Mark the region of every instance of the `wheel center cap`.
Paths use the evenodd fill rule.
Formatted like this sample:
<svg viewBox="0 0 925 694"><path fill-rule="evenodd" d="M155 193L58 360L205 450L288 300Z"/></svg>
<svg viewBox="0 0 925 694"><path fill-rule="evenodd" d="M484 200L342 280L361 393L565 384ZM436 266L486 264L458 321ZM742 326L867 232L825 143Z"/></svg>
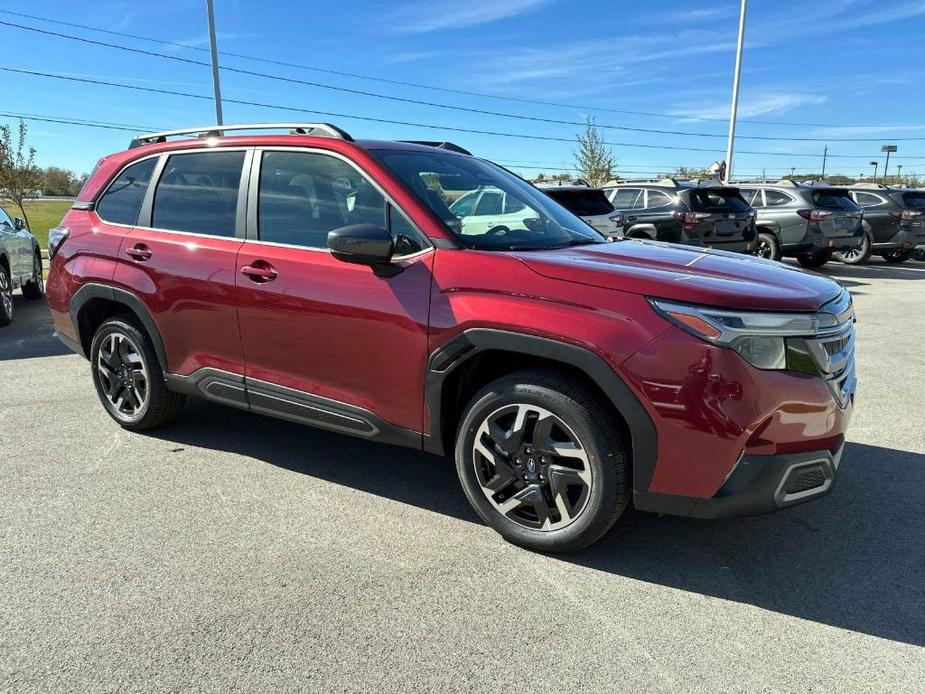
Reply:
<svg viewBox="0 0 925 694"><path fill-rule="evenodd" d="M537 467L536 462L534 458L528 458L526 464L528 473L532 475L536 473Z"/></svg>

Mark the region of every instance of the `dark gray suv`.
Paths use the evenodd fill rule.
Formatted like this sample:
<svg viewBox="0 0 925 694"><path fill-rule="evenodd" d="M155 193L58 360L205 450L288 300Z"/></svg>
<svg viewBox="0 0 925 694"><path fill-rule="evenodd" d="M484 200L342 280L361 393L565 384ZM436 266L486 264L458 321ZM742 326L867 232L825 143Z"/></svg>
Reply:
<svg viewBox="0 0 925 694"><path fill-rule="evenodd" d="M863 241L862 210L852 200L847 189L835 187L823 182L806 184L783 180L775 183L739 184L743 196L757 212L758 243L756 255L778 261L784 256L795 257L802 266L813 268L823 266L835 252L846 252L859 247Z"/></svg>
<svg viewBox="0 0 925 694"><path fill-rule="evenodd" d="M860 246L856 249L841 252L837 257L843 262L850 264L864 263L873 253L879 255L889 262L903 262L919 251L925 250L925 190L901 187L872 184L856 184L850 187L850 195L864 211L864 237Z"/></svg>

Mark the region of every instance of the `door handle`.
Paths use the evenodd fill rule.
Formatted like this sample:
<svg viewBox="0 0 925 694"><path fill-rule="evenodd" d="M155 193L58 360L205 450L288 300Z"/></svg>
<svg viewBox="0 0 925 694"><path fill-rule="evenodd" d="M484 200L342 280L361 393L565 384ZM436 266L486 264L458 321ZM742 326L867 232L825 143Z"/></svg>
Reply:
<svg viewBox="0 0 925 694"><path fill-rule="evenodd" d="M240 268L240 272L254 282L260 284L270 282L274 280L278 277L278 272L270 264L258 260L256 264L250 265L246 265Z"/></svg>
<svg viewBox="0 0 925 694"><path fill-rule="evenodd" d="M145 244L137 244L133 247L125 250L125 254L140 262L148 261L152 256L152 252Z"/></svg>

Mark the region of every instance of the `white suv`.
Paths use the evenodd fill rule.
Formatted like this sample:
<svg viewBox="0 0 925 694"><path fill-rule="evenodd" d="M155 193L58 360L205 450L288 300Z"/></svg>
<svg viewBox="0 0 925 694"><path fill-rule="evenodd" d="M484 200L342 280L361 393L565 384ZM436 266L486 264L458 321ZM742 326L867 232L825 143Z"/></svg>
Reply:
<svg viewBox="0 0 925 694"><path fill-rule="evenodd" d="M579 217L590 225L601 234L611 237L623 237L624 219L622 214L617 212L602 189L594 188L580 184L570 184L538 183L537 187L573 214Z"/></svg>

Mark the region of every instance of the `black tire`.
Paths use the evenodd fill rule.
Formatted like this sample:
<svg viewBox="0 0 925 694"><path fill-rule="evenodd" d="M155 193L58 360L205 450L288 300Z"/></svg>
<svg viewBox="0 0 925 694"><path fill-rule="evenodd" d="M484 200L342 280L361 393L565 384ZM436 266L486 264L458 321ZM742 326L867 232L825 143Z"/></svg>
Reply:
<svg viewBox="0 0 925 694"><path fill-rule="evenodd" d="M832 251L826 249L812 252L800 253L797 257L797 261L802 267L809 268L819 268L826 264L833 256Z"/></svg>
<svg viewBox="0 0 925 694"><path fill-rule="evenodd" d="M548 552L574 551L593 543L608 531L628 506L630 499L629 470L622 437L606 404L592 391L570 378L539 370L524 370L499 379L482 388L468 403L457 433L455 455L457 470L464 492L480 517L508 541L533 550ZM527 412L523 419L529 421L531 408L537 416L529 433L523 436L522 444L517 444L515 423L503 439L509 446L522 445L517 450L526 453L499 453L500 448L491 448L492 460L475 450L477 434L500 433L502 426L488 427L492 417L515 408L515 420L522 410ZM545 523L539 506L525 504L504 513L496 506L512 502L525 493L544 495ZM493 494L479 479L495 461L502 461L488 481L498 481L502 467L514 476ZM571 474L571 485L581 474L588 480L568 488L568 493L552 494L564 469ZM540 432L541 422L547 422L545 431L558 432L545 437ZM529 446L538 440L549 441L548 445L538 443L532 453ZM565 483L559 483L558 489L565 493ZM574 443L561 442L563 437Z"/></svg>
<svg viewBox="0 0 925 694"><path fill-rule="evenodd" d="M762 230L758 233L755 251L756 256L776 261L780 261L782 256L779 243L775 235L767 231Z"/></svg>
<svg viewBox="0 0 925 694"><path fill-rule="evenodd" d="M35 300L44 297L44 276L41 255L35 254L33 264L33 275L32 280L25 284L22 289L24 297L28 300Z"/></svg>
<svg viewBox="0 0 925 694"><path fill-rule="evenodd" d="M843 264L855 265L863 264L870 258L872 250L872 239L866 230L860 246L854 248L836 252L832 255Z"/></svg>
<svg viewBox="0 0 925 694"><path fill-rule="evenodd" d="M893 263L901 263L906 261L913 257L914 251L910 250L897 250L899 249L886 252L882 256L886 262Z"/></svg>
<svg viewBox="0 0 925 694"><path fill-rule="evenodd" d="M13 322L14 312L14 307L12 295L12 287L10 273L4 265L0 263L0 327L8 325Z"/></svg>
<svg viewBox="0 0 925 694"><path fill-rule="evenodd" d="M915 259L921 261L925 261L925 248L918 248L913 253Z"/></svg>
<svg viewBox="0 0 925 694"><path fill-rule="evenodd" d="M93 381L101 402L109 415L123 428L133 431L147 430L164 425L177 416L185 401L185 396L168 389L155 351L150 340L133 315L125 314L107 320L98 328L91 343L90 358ZM122 344L123 339L130 346L123 349L108 349L115 343ZM133 411L128 413L118 403L127 404ZM141 390L139 372L144 377L145 385ZM138 391L131 396L132 389Z"/></svg>

